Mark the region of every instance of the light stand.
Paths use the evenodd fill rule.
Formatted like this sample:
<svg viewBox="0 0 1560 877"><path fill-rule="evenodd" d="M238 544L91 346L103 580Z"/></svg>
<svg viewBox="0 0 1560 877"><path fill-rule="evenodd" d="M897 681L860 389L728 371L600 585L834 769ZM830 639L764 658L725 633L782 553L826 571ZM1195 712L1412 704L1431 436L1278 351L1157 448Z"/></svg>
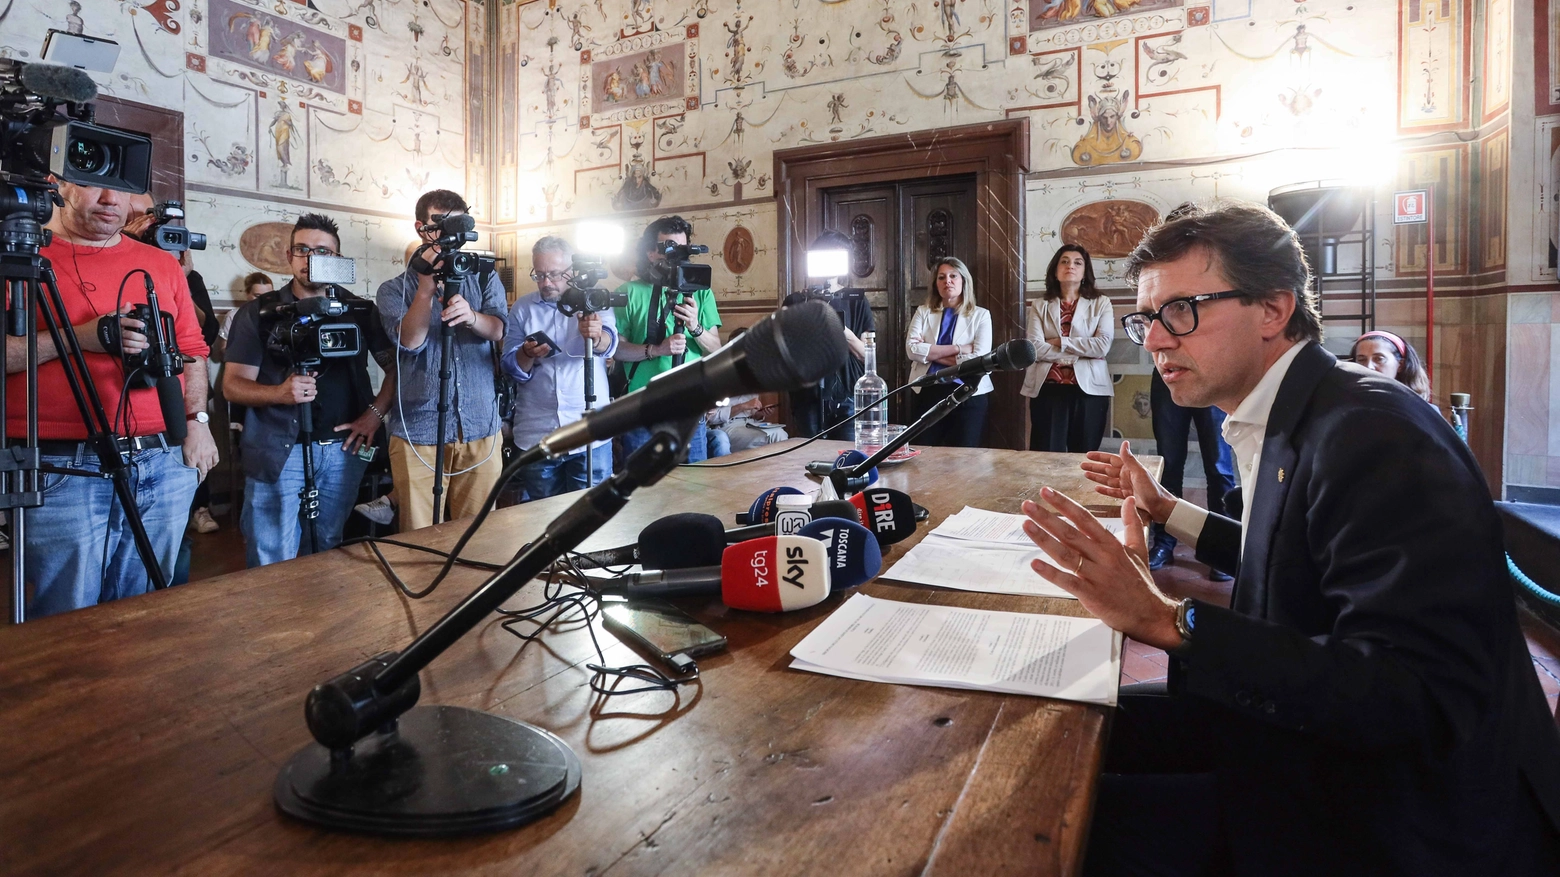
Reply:
<svg viewBox="0 0 1560 877"><path fill-rule="evenodd" d="M447 415L449 407L449 387L452 377L452 364L455 327L442 320L442 307L446 306L452 296L460 293L464 282L464 277L445 274L438 278L441 285L441 354L437 408L438 417L433 492L433 525L444 521L444 493L445 445L447 434Z"/></svg>
<svg viewBox="0 0 1560 877"><path fill-rule="evenodd" d="M315 742L299 752L280 770L272 791L279 810L329 828L415 836L442 836L513 828L541 816L575 794L581 775L578 759L563 741L544 730L476 710L443 706L414 707L420 695L419 672L531 580L610 520L638 487L655 483L674 468L695 421L654 428L651 440L628 458L625 469L587 491L509 563L399 653L386 652L313 689L306 702L306 718ZM534 447L509 466L512 471L545 455Z"/></svg>
<svg viewBox="0 0 1560 877"><path fill-rule="evenodd" d="M168 586L148 536L131 487L128 468L118 448L112 428L64 306L50 261L39 253L49 238L42 226L52 212L56 191L6 178L10 192L29 196L18 203L14 194L6 193L8 213L0 223L0 275L7 302L5 333L0 334L0 355L4 355L8 335L26 338L27 434L23 446L9 447L4 415L6 410L5 381L0 380L0 486L0 508L12 511L12 559L11 618L14 624L25 620L25 509L43 505L40 472L110 479L153 589ZM38 447L38 382L37 313L42 312L88 437L87 442L99 460L99 472L41 465Z"/></svg>

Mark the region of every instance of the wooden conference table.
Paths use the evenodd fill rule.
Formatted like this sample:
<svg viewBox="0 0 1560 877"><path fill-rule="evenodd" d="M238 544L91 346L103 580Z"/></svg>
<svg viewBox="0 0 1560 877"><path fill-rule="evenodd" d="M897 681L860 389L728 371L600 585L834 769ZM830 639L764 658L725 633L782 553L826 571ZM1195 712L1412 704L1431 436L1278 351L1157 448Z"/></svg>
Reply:
<svg viewBox="0 0 1560 877"><path fill-rule="evenodd" d="M278 767L310 741L301 706L310 687L386 649L400 649L483 579L481 571L458 571L424 601L401 599L361 546L245 572L0 630L0 874L431 874L906 875L1071 874L1078 870L1102 751L1107 709L1049 699L856 681L789 670L787 652L842 599L785 615L756 615L711 605L696 615L729 638L729 652L701 659L703 686L596 701L582 665L596 657L578 624L525 649L493 620L478 627L423 671L421 703L469 706L538 725L566 739L584 764L580 791L549 817L509 832L448 840L399 840L321 830L278 813L270 795ZM1115 505L1092 491L1073 455L931 448L882 477L933 512L916 536L888 551L887 565L944 518L968 504L1011 512L1047 484L1104 511ZM794 454L733 469L682 468L636 497L586 548L629 544L646 523L670 512L700 510L730 519L768 486L810 484L801 467L843 445L824 442ZM566 495L495 512L467 554L502 561L575 498ZM878 597L1015 611L1084 614L1075 601L948 591L876 581L863 588ZM396 549L391 558L415 586L431 579L433 565ZM448 548L465 521L415 533L415 541ZM635 663L638 657L605 634L608 664ZM509 603L530 606L540 589L533 582Z"/></svg>

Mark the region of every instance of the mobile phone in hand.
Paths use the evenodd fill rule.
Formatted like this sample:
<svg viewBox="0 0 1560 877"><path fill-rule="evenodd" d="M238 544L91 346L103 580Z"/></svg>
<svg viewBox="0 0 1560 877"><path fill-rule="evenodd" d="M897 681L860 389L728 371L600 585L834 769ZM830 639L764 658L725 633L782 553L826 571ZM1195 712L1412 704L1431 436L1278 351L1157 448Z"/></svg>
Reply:
<svg viewBox="0 0 1560 877"><path fill-rule="evenodd" d="M543 331L539 330L526 336L524 340L530 342L537 344L545 344L550 348L545 358L550 358L560 353L560 347Z"/></svg>

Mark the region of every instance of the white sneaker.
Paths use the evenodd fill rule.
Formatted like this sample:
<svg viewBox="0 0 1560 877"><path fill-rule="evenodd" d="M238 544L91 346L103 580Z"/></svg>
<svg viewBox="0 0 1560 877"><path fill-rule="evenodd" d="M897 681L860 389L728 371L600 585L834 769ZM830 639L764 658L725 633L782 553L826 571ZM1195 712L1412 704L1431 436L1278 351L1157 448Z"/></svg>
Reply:
<svg viewBox="0 0 1560 877"><path fill-rule="evenodd" d="M197 533L204 534L216 533L220 529L218 524L212 517L208 508L204 507L195 510L190 519L190 525Z"/></svg>
<svg viewBox="0 0 1560 877"><path fill-rule="evenodd" d="M359 504L354 507L355 511L376 524L383 526L388 525L392 522L395 512L395 508L388 494L368 502Z"/></svg>

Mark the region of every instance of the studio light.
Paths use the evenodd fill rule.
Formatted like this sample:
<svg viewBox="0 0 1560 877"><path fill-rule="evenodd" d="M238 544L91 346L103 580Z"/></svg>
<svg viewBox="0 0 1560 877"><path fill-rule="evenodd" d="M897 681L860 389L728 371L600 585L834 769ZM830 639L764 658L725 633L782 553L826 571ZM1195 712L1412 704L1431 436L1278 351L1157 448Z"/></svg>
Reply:
<svg viewBox="0 0 1560 877"><path fill-rule="evenodd" d="M585 221L578 224L576 231L576 246L581 253L599 256L614 256L622 253L625 245L625 233L623 227L615 223L599 221Z"/></svg>
<svg viewBox="0 0 1560 877"><path fill-rule="evenodd" d="M849 273L849 264L848 251L841 249L828 249L826 250L808 250L807 255L807 275L808 279L841 277Z"/></svg>

